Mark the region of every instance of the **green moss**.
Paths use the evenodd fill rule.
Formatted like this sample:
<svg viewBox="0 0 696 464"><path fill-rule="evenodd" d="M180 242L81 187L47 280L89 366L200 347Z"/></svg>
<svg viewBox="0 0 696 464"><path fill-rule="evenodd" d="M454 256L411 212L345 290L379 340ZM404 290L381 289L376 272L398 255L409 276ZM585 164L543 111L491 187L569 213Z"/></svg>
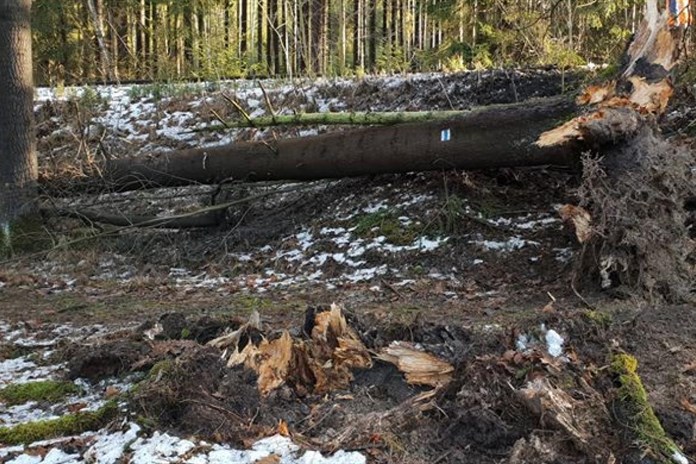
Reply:
<svg viewBox="0 0 696 464"><path fill-rule="evenodd" d="M417 227L413 224L405 225L399 220L398 215L393 212L385 211L370 213L359 216L354 230L355 234L362 238L371 238L379 236L384 236L388 242L397 245L407 245L412 243L418 235Z"/></svg>
<svg viewBox="0 0 696 464"><path fill-rule="evenodd" d="M645 389L637 372L638 363L635 357L622 353L614 356L611 363L611 372L616 376L619 385L618 390L619 410L621 423L628 428L642 448L660 462L671 462L672 456L676 453L681 453L678 446L668 437L655 414L649 402Z"/></svg>
<svg viewBox="0 0 696 464"><path fill-rule="evenodd" d="M20 384L12 384L0 390L0 400L8 405L13 405L22 404L31 401L46 401L54 403L71 394L79 393L81 389L71 382L53 381L37 381Z"/></svg>
<svg viewBox="0 0 696 464"><path fill-rule="evenodd" d="M117 416L119 411L116 401L111 401L95 411L65 415L59 418L25 423L10 427L0 427L0 443L7 445L29 444L36 441L65 436L80 434L86 431L99 429Z"/></svg>
<svg viewBox="0 0 696 464"><path fill-rule="evenodd" d="M35 252L49 248L54 245L52 237L38 214L28 214L20 218L14 222L7 228L0 229L0 257L4 256L7 257L19 252Z"/></svg>
<svg viewBox="0 0 696 464"><path fill-rule="evenodd" d="M187 339L191 338L191 331L189 328L185 327L181 330L181 334L180 335L182 339Z"/></svg>
<svg viewBox="0 0 696 464"><path fill-rule="evenodd" d="M154 364L149 373L147 377L144 381L146 381L149 379L155 379L160 378L169 374L175 371L175 362L169 359L165 359Z"/></svg>
<svg viewBox="0 0 696 464"><path fill-rule="evenodd" d="M591 322L601 327L606 328L610 326L613 321L613 317L608 313L596 310L588 310L583 313L583 316Z"/></svg>

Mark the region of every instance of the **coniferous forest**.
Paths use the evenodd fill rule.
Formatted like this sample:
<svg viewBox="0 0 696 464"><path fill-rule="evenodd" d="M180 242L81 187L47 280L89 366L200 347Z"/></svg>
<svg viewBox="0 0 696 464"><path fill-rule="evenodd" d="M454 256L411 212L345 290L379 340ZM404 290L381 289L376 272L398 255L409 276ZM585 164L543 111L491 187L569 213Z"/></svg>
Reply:
<svg viewBox="0 0 696 464"><path fill-rule="evenodd" d="M640 20L644 0L225 0L36 0L33 5L34 65L37 84L55 84L83 82L270 76L328 76L439 70L450 71L498 66L524 66L555 65L563 68L591 62L611 62L618 56Z"/></svg>

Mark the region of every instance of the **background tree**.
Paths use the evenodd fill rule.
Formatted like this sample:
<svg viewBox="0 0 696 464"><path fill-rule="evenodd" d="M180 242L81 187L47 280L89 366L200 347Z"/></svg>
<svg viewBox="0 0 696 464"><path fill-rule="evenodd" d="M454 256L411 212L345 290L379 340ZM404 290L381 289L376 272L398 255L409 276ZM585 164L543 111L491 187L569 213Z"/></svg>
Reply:
<svg viewBox="0 0 696 464"><path fill-rule="evenodd" d="M62 0L34 0L33 16L36 78L40 84L60 83L63 79L76 83L106 79L213 79L223 77L257 76L334 75L362 72L384 72L454 70L491 66L515 66L594 62L614 63L629 36L637 28L645 0L378 0Z"/></svg>
<svg viewBox="0 0 696 464"><path fill-rule="evenodd" d="M8 246L12 224L21 216L30 210L35 193L37 170L33 124L33 92L31 30L30 16L31 0L0 0L0 71L0 135L0 204L0 224L4 245Z"/></svg>

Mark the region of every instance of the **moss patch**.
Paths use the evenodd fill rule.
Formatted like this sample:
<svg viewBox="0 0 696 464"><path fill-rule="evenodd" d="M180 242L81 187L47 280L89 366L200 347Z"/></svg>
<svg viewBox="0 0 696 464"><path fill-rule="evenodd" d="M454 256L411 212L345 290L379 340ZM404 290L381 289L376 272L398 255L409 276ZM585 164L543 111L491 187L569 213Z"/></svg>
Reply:
<svg viewBox="0 0 696 464"><path fill-rule="evenodd" d="M588 310L583 313L583 316L588 320L598 326L605 328L609 327L613 321L613 317L609 314L605 312L597 310Z"/></svg>
<svg viewBox="0 0 696 464"><path fill-rule="evenodd" d="M0 390L0 400L8 405L16 405L25 403L29 401L46 401L54 403L71 394L79 393L81 389L71 382L55 381L38 381L36 382L30 382L22 384L12 384Z"/></svg>
<svg viewBox="0 0 696 464"><path fill-rule="evenodd" d="M20 218L11 224L8 230L0 228L0 256L10 256L15 253L22 252L34 252L49 248L53 245L53 241L41 218L38 214L29 214Z"/></svg>
<svg viewBox="0 0 696 464"><path fill-rule="evenodd" d="M388 242L397 245L409 245L416 239L419 234L417 226L413 224L405 225L400 221L396 213L387 211L380 211L378 212L365 214L358 217L355 227L355 234L362 238L371 238L379 236L384 236Z"/></svg>
<svg viewBox="0 0 696 464"><path fill-rule="evenodd" d="M111 401L95 411L66 415L57 419L44 420L20 424L12 427L0 427L0 443L7 445L27 444L41 440L79 434L89 430L95 430L101 428L117 416L119 411L116 401Z"/></svg>
<svg viewBox="0 0 696 464"><path fill-rule="evenodd" d="M617 410L621 424L628 429L642 448L660 462L670 463L676 453L681 454L679 448L666 434L654 412L648 400L647 394L640 378L637 373L638 362L635 357L627 354L617 354L612 358L611 371L616 377L618 381L618 406Z"/></svg>

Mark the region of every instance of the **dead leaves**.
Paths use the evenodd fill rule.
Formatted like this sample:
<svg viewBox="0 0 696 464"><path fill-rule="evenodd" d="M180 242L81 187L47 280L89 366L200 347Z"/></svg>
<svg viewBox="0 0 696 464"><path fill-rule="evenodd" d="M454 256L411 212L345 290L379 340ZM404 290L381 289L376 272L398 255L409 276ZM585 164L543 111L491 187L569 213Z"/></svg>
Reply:
<svg viewBox="0 0 696 464"><path fill-rule="evenodd" d="M400 371L404 373L408 383L418 385L426 385L434 387L438 387L449 383L452 379L452 375L454 371L454 367L450 364L431 354L417 348L412 343L395 341L391 343L389 346L381 351L377 358L394 364Z"/></svg>

